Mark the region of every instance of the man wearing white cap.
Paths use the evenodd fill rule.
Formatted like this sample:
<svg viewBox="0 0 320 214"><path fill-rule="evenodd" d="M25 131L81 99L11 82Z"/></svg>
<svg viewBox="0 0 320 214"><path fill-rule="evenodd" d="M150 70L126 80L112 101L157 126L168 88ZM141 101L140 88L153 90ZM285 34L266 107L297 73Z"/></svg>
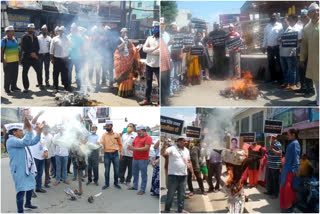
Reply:
<svg viewBox="0 0 320 214"><path fill-rule="evenodd" d="M59 75L61 72L61 78L63 86L64 84L64 89L71 92L71 88L68 79L68 62L69 48L71 44L70 40L66 37L65 32L66 31L64 26L60 26L62 27L59 27L59 35L53 38L52 41L50 48L50 58L51 62L53 65L53 75L54 89L55 87L54 93L58 93L58 85Z"/></svg>
<svg viewBox="0 0 320 214"><path fill-rule="evenodd" d="M41 73L43 69L43 65L44 63L45 71L45 79L46 87L50 87L49 80L49 75L50 57L50 51L51 37L46 34L48 34L48 30L46 25L43 25L41 28L41 33L38 37L39 45L39 53L40 67Z"/></svg>
<svg viewBox="0 0 320 214"><path fill-rule="evenodd" d="M99 155L100 147L95 150L92 150L88 158L88 180L87 185L89 185L92 181L92 171L94 175L94 179L93 180L97 187L99 184L98 185L99 173ZM88 137L87 142L96 145L100 145L99 141L100 141L99 137L96 132L97 132L97 125L93 124L91 128L91 133Z"/></svg>
<svg viewBox="0 0 320 214"><path fill-rule="evenodd" d="M33 67L37 75L37 80L38 84L37 87L40 87L41 91L45 89L43 85L42 72L40 69L40 65L39 56L38 57L40 47L39 46L39 42L37 36L35 36L35 26L32 22L31 24L28 24L27 33L22 37L21 44L22 51L23 79L24 93L28 93L29 91L29 85L28 72L31 66Z"/></svg>
<svg viewBox="0 0 320 214"><path fill-rule="evenodd" d="M17 213L23 213L25 209L36 209L36 206L31 205L31 201L32 193L36 183L35 180L35 175L37 171L34 160L28 147L36 144L40 141L40 137L44 123L36 126L37 135L32 139L32 127L28 119L25 116L24 124L10 124L6 125L6 129L8 130L9 134L9 138L7 142L7 148L10 161L10 169L15 185L16 193ZM27 133L23 138L23 129L24 125L27 129ZM24 206L24 196L26 192L26 202Z"/></svg>
<svg viewBox="0 0 320 214"><path fill-rule="evenodd" d="M1 62L3 63L4 77L4 88L6 93L10 95L11 91L15 92L16 91L20 91L16 84L17 84L19 61L19 55L18 42L14 36L14 28L13 26L9 26L5 28L6 35L1 41Z"/></svg>
<svg viewBox="0 0 320 214"><path fill-rule="evenodd" d="M267 180L267 192L264 193L271 196L270 197L274 199L278 197L279 193L279 189L280 185L279 180L280 182L280 174L282 155L282 147L281 143L277 140L277 135L275 134L271 134L273 135L270 135L271 140L271 144L268 152L267 153L267 174L266 172Z"/></svg>
<svg viewBox="0 0 320 214"><path fill-rule="evenodd" d="M312 3L308 9L308 13L311 20L304 28L303 32L303 39L301 44L300 57L300 67L304 67L307 60L306 77L312 79L315 85L317 95L316 96L316 103L311 103L311 105L319 105L319 7L317 3Z"/></svg>
<svg viewBox="0 0 320 214"><path fill-rule="evenodd" d="M105 184L102 188L102 190L109 188L110 173L110 169L111 163L112 161L114 172L114 185L117 189L121 189L121 187L118 183L119 166L119 162L122 158L123 149L122 147L121 136L117 133L113 131L113 122L109 120L106 120L105 125L106 123L106 130L107 132L102 135L101 139L101 143L103 146L104 150L104 154L105 176Z"/></svg>
<svg viewBox="0 0 320 214"><path fill-rule="evenodd" d="M147 85L146 92L146 96L145 100L143 100L141 104L144 105L150 105L151 103L151 95L153 78L153 74L155 74L157 78L158 84L159 86L159 55L160 51L159 46L160 45L159 41L160 29L159 31L160 23L157 21L153 21L152 27L152 33L153 35L148 37L144 45L143 46L143 50L146 54L147 52L146 63L146 87Z"/></svg>
<svg viewBox="0 0 320 214"><path fill-rule="evenodd" d="M142 182L141 183L140 190L137 194L142 196L145 192L147 181L148 176L147 175L147 169L149 161L149 153L150 147L153 143L152 139L146 132L146 127L141 125L136 127L137 132L138 136L133 140L132 145L128 145L128 150L132 150L133 152L133 175L134 179L133 182L133 186L128 190L138 190L139 188L139 175L141 170L141 178Z"/></svg>

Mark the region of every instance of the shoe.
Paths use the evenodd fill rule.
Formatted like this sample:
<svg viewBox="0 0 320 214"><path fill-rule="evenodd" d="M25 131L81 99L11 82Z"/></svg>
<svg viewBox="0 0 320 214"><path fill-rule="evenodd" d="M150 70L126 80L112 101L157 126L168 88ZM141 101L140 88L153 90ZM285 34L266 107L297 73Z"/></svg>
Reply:
<svg viewBox="0 0 320 214"><path fill-rule="evenodd" d="M144 100L140 102L139 105L142 106L148 105L152 105L152 103L147 101L148 100Z"/></svg>
<svg viewBox="0 0 320 214"><path fill-rule="evenodd" d="M15 87L11 89L13 90L11 91L16 92L20 92L22 90L17 87Z"/></svg>
<svg viewBox="0 0 320 214"><path fill-rule="evenodd" d="M58 89L54 89L53 92L55 94L59 92Z"/></svg>
<svg viewBox="0 0 320 214"><path fill-rule="evenodd" d="M71 183L67 180L66 180L62 183L69 184Z"/></svg>
<svg viewBox="0 0 320 214"><path fill-rule="evenodd" d="M138 190L136 188L130 187L129 186L128 190Z"/></svg>
<svg viewBox="0 0 320 214"><path fill-rule="evenodd" d="M28 89L24 89L23 92L24 93L28 93L30 91Z"/></svg>
<svg viewBox="0 0 320 214"><path fill-rule="evenodd" d="M289 90L294 91L298 89L295 85L290 85L289 88Z"/></svg>
<svg viewBox="0 0 320 214"><path fill-rule="evenodd" d="M57 181L54 181L56 182L52 185L56 186L61 183Z"/></svg>
<svg viewBox="0 0 320 214"><path fill-rule="evenodd" d="M114 184L115 187L119 189L121 189L121 186L118 184Z"/></svg>
<svg viewBox="0 0 320 214"><path fill-rule="evenodd" d="M88 181L86 184L87 185L89 185L91 182Z"/></svg>
<svg viewBox="0 0 320 214"><path fill-rule="evenodd" d="M66 173L71 174L72 174L70 171Z"/></svg>
<svg viewBox="0 0 320 214"><path fill-rule="evenodd" d="M303 96L306 98L310 98L315 95L313 94L315 93L310 92L306 92Z"/></svg>
<svg viewBox="0 0 320 214"><path fill-rule="evenodd" d="M46 82L46 87L49 88L50 86L49 82Z"/></svg>
<svg viewBox="0 0 320 214"><path fill-rule="evenodd" d="M32 198L36 198L37 196L33 190L32 194Z"/></svg>
<svg viewBox="0 0 320 214"><path fill-rule="evenodd" d="M141 191L140 191L136 194L138 195L142 195L146 193L142 191Z"/></svg>
<svg viewBox="0 0 320 214"><path fill-rule="evenodd" d="M82 177L81 180L83 183L85 181Z"/></svg>
<svg viewBox="0 0 320 214"><path fill-rule="evenodd" d="M202 192L203 195L207 195L207 192L203 191L205 192Z"/></svg>
<svg viewBox="0 0 320 214"><path fill-rule="evenodd" d="M47 184L43 185L46 187L44 188L49 188L51 187Z"/></svg>
<svg viewBox="0 0 320 214"><path fill-rule="evenodd" d="M75 176L72 180L75 181L77 180Z"/></svg>
<svg viewBox="0 0 320 214"><path fill-rule="evenodd" d="M132 182L126 182L125 185L130 186L130 183Z"/></svg>
<svg viewBox="0 0 320 214"><path fill-rule="evenodd" d="M124 184L124 181L120 181L120 184Z"/></svg>
<svg viewBox="0 0 320 214"><path fill-rule="evenodd" d="M26 210L37 209L38 207L37 206L29 205L25 205L24 210Z"/></svg>
<svg viewBox="0 0 320 214"><path fill-rule="evenodd" d="M96 184L94 185L99 186L99 183L97 182L94 183Z"/></svg>
<svg viewBox="0 0 320 214"><path fill-rule="evenodd" d="M104 185L102 188L102 190L104 190L110 187L108 186L110 185Z"/></svg>
<svg viewBox="0 0 320 214"><path fill-rule="evenodd" d="M42 91L47 89L42 85L41 84L40 89Z"/></svg>
<svg viewBox="0 0 320 214"><path fill-rule="evenodd" d="M288 87L288 84L282 84L280 87L283 89Z"/></svg>
<svg viewBox="0 0 320 214"><path fill-rule="evenodd" d="M48 192L47 191L41 188L42 189L36 189L36 192L44 193Z"/></svg>

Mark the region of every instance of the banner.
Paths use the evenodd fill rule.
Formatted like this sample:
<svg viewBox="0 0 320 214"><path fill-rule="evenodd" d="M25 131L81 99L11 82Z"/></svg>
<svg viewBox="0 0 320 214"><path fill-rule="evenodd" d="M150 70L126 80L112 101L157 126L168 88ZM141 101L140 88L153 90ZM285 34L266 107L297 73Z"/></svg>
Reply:
<svg viewBox="0 0 320 214"><path fill-rule="evenodd" d="M164 116L161 116L160 119L161 128L161 132L177 135L181 135L182 133L183 126L184 122L183 120L180 120Z"/></svg>
<svg viewBox="0 0 320 214"><path fill-rule="evenodd" d="M200 138L201 134L201 128L197 127L189 126L187 126L186 131L186 136L189 137L196 138Z"/></svg>
<svg viewBox="0 0 320 214"><path fill-rule="evenodd" d="M225 42L228 49L236 49L241 47L242 46L242 42L240 37L238 36L235 37L231 39L225 41L227 42Z"/></svg>
<svg viewBox="0 0 320 214"><path fill-rule="evenodd" d="M307 108L296 108L298 109L293 109L292 112L292 123L295 124L296 124L307 121L310 119L309 109Z"/></svg>
<svg viewBox="0 0 320 214"><path fill-rule="evenodd" d="M30 16L26 15L10 14L8 14L8 18L9 24L14 26L14 29L26 29L28 24L30 23Z"/></svg>
<svg viewBox="0 0 320 214"><path fill-rule="evenodd" d="M298 47L298 32L287 32L289 33L284 33L281 35L281 39L282 47L291 47L293 48Z"/></svg>
<svg viewBox="0 0 320 214"><path fill-rule="evenodd" d="M282 127L283 123L282 121L274 120L265 120L264 129L264 133L275 134L282 134Z"/></svg>
<svg viewBox="0 0 320 214"><path fill-rule="evenodd" d="M19 1L15 0L16 1L6 1L9 8L17 9L20 8L25 9L42 10L42 8L41 4L34 0L23 1Z"/></svg>
<svg viewBox="0 0 320 214"><path fill-rule="evenodd" d="M246 143L255 142L256 134L257 133L252 132L254 133L240 133L240 137L244 138L243 139L243 142Z"/></svg>
<svg viewBox="0 0 320 214"><path fill-rule="evenodd" d="M190 53L191 55L198 56L202 56L204 51L204 48L202 47L192 47Z"/></svg>

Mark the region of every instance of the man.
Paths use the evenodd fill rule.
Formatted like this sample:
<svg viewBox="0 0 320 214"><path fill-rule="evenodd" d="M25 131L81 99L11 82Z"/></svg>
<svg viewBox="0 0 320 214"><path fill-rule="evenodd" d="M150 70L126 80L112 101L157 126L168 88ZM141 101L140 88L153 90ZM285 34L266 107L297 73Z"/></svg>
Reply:
<svg viewBox="0 0 320 214"><path fill-rule="evenodd" d="M146 99L142 101L141 105L151 105L151 94L152 90L153 74L155 74L157 78L158 84L159 87L159 68L160 70L159 63L159 55L160 51L159 46L160 45L159 41L160 29L159 31L160 23L156 21L153 21L152 27L153 27L152 31L153 35L148 37L143 47L143 50L146 54L147 52L146 63Z"/></svg>
<svg viewBox="0 0 320 214"><path fill-rule="evenodd" d="M250 160L248 166L248 171L250 188L255 187L258 183L259 176L260 160L263 157L262 148L261 146L256 143L258 142L253 142L248 149L248 159Z"/></svg>
<svg viewBox="0 0 320 214"><path fill-rule="evenodd" d="M81 81L82 81L81 77L82 57L83 59L82 54L85 50L83 48L84 42L82 38L78 33L78 28L76 24L72 22L71 28L71 32L68 36L67 38L71 41L72 45L69 48L69 60L68 79L68 85L71 86L72 82L72 77L73 65L75 68L76 74L76 78L77 88L79 91L81 87Z"/></svg>
<svg viewBox="0 0 320 214"><path fill-rule="evenodd" d="M1 41L1 62L3 63L4 77L4 88L6 93L9 94L12 92L20 91L20 90L17 86L18 73L19 65L19 55L18 42L16 38L14 36L14 28L13 26L9 26L5 28L6 35Z"/></svg>
<svg viewBox="0 0 320 214"><path fill-rule="evenodd" d="M294 205L296 201L297 191L299 182L298 177L300 173L300 163L299 159L300 155L300 145L298 141L298 131L294 129L290 129L288 132L289 145L287 146L285 156L285 161L281 171L280 190L280 207L283 212L294 212Z"/></svg>
<svg viewBox="0 0 320 214"><path fill-rule="evenodd" d="M38 83L37 87L40 87L41 91L45 89L43 85L42 84L43 79L42 78L42 72L40 69L40 63L38 55L39 51L39 44L38 39L35 35L35 27L33 23L29 24L28 23L27 33L23 36L21 41L22 55L23 75L23 79L24 93L28 93L29 91L29 85L28 72L31 65L34 69L37 75L37 79Z"/></svg>
<svg viewBox="0 0 320 214"><path fill-rule="evenodd" d="M194 177L192 166L190 160L190 155L189 151L185 146L186 140L185 136L180 136L177 140L177 144L168 148L168 144L166 141L161 149L161 156L167 156L169 160L168 163L168 190L167 197L165 205L165 211L170 212L175 193L177 190L177 198L178 212L184 212L184 203L185 191L187 176L187 169L189 168Z"/></svg>
<svg viewBox="0 0 320 214"><path fill-rule="evenodd" d="M46 125L44 129L43 128L43 133L41 141L45 143L46 146L48 151L48 155L46 159L45 157L45 187L47 188L51 187L49 185L50 181L50 177L49 170L50 172L51 159L55 152L55 148L52 142L53 138L51 134L49 132L49 126Z"/></svg>
<svg viewBox="0 0 320 214"><path fill-rule="evenodd" d="M92 181L92 170L93 172L94 178L93 180L96 186L100 185L99 184L98 182L99 176L99 155L100 147L96 149L91 151L88 158L88 180L87 185L89 185ZM91 134L88 136L87 143L96 145L100 145L99 141L99 137L97 134L97 125L93 124L91 128Z"/></svg>
<svg viewBox="0 0 320 214"><path fill-rule="evenodd" d="M50 87L49 80L49 76L50 58L50 50L51 38L52 37L48 36L48 30L46 25L43 25L41 28L41 35L38 36L39 46L39 51L40 69L40 70L42 74L43 62L45 66L45 79L46 87Z"/></svg>
<svg viewBox="0 0 320 214"><path fill-rule="evenodd" d="M37 207L32 205L31 202L32 193L35 186L35 174L37 171L35 164L30 151L28 147L36 144L40 141L40 137L44 123L36 126L37 134L32 140L32 127L28 119L25 116L24 122L24 126L28 129L26 134L23 138L23 124L8 124L6 128L8 131L10 136L7 143L7 148L10 161L10 170L15 184L16 194L17 213L23 213L25 209L37 209ZM23 207L25 192L26 194L26 202Z"/></svg>
<svg viewBox="0 0 320 214"><path fill-rule="evenodd" d="M303 33L303 39L301 44L300 57L300 65L303 69L307 61L306 73L306 77L312 79L315 85L317 95L316 96L316 102L309 103L312 105L319 105L319 7L317 3L312 3L308 9L308 13L311 20L304 28Z"/></svg>
<svg viewBox="0 0 320 214"><path fill-rule="evenodd" d="M209 184L208 182L209 188L209 192L215 192L220 190L221 179L222 165L221 151L219 151L213 150L212 152L211 150L208 167L209 173ZM216 184L214 188L213 183L212 176L214 176L216 181Z"/></svg>
<svg viewBox="0 0 320 214"><path fill-rule="evenodd" d="M59 27L59 35L58 35L52 39L52 42L50 48L50 58L51 62L53 65L53 75L54 89L54 93L58 93L58 85L59 75L61 72L61 78L63 86L64 84L64 89L68 91L71 91L71 87L68 80L68 60L69 48L71 44L70 40L66 37L65 33L65 29L64 26L60 26L62 27Z"/></svg>
<svg viewBox="0 0 320 214"><path fill-rule="evenodd" d="M34 159L37 170L37 174L35 178L36 180L36 192L45 193L46 193L46 190L42 189L42 177L45 164L45 159L48 158L48 151L45 140L43 140L43 136L41 136L41 140L36 145L30 146L29 146L32 156Z"/></svg>
<svg viewBox="0 0 320 214"><path fill-rule="evenodd" d="M126 185L128 185L131 183L132 173L133 152L133 151L128 149L128 146L131 145L135 138L136 138L137 134L138 133L134 132L134 125L131 123L130 122L127 126L127 132L122 135L123 152L123 156L121 161L120 162L119 173L120 183L124 183L126 180ZM128 171L126 179L125 178L125 173L128 168Z"/></svg>
<svg viewBox="0 0 320 214"><path fill-rule="evenodd" d="M103 72L102 73L102 81L101 86L107 86L106 81L109 81L109 87L113 87L114 77L114 53L116 49L116 45L114 41L116 40L115 37L114 33L112 32L110 27L106 25L104 28L104 43L105 47L103 48L102 49L102 53L105 60L103 60L102 65Z"/></svg>
<svg viewBox="0 0 320 214"><path fill-rule="evenodd" d="M110 170L111 162L112 162L114 170L114 185L117 189L121 189L121 187L118 183L119 166L119 162L122 158L123 150L122 145L121 138L119 134L113 131L113 122L109 120L106 120L106 132L102 135L101 140L101 144L103 145L104 151L105 176L105 184L102 188L102 190L109 188L109 182Z"/></svg>
<svg viewBox="0 0 320 214"><path fill-rule="evenodd" d="M277 22L277 15L273 12L270 19L270 23L265 27L264 31L264 35L262 47L262 51L264 54L266 50L267 51L268 59L269 71L271 79L271 81L281 83L282 81L282 75L281 68L279 71L280 65L280 61L279 50L278 39L283 29L283 27L281 23Z"/></svg>
<svg viewBox="0 0 320 214"><path fill-rule="evenodd" d="M237 78L237 79L241 78L241 58L240 47L236 48L229 49L229 78ZM236 37L240 37L240 34L234 30L234 26L235 25L231 24L229 26L230 35L229 33L228 40L234 39ZM240 39L241 41L241 38Z"/></svg>
<svg viewBox="0 0 320 214"><path fill-rule="evenodd" d="M54 138L53 143L57 144L56 145L56 154L55 158L56 162L56 180L54 184L53 185L55 186L59 184L60 184L60 180L63 180L63 183L67 184L71 184L70 183L67 179L67 165L69 153L68 149L58 144L60 138L63 136L63 131L62 127L59 127L59 132Z"/></svg>
<svg viewBox="0 0 320 214"><path fill-rule="evenodd" d="M226 36L226 32L224 30L220 29L220 25L218 23L214 23L214 29L213 31L209 33L209 36L212 41L213 47L213 54L214 72L215 76L224 76L225 74L225 69L224 65L226 56L225 42L215 43L214 44L214 39L216 38L220 38L222 42L224 40Z"/></svg>
<svg viewBox="0 0 320 214"><path fill-rule="evenodd" d="M142 196L145 192L146 187L147 183L147 171L149 160L149 153L150 147L153 143L152 139L146 132L146 127L141 125L136 127L138 136L135 138L131 145L128 146L128 150L132 150L133 152L133 174L134 178L133 185L129 190L138 190L139 188L139 174L141 170L141 178L142 182L141 183L140 190L137 194Z"/></svg>
<svg viewBox="0 0 320 214"><path fill-rule="evenodd" d="M267 192L264 193L268 195L273 199L277 198L279 193L279 179L281 166L282 152L282 148L281 144L277 139L277 135L271 135L271 143L269 151L267 153Z"/></svg>

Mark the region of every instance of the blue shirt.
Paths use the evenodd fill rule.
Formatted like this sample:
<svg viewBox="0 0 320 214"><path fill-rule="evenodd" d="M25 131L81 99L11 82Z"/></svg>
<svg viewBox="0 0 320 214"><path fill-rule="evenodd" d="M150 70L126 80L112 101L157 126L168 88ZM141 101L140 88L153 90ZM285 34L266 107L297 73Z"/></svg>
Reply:
<svg viewBox="0 0 320 214"><path fill-rule="evenodd" d="M281 158L282 158L281 154L280 156L276 154L270 149L267 154L268 156L267 163L269 168L276 169L280 169L281 167L281 162L282 164ZM281 143L278 141L276 141L273 146L273 148L277 151L282 152L282 150Z"/></svg>
<svg viewBox="0 0 320 214"><path fill-rule="evenodd" d="M81 36L79 35L70 35L72 34L68 35L68 39L72 42L72 46L69 49L69 58L72 59L81 59L83 49L82 48L84 44L84 42Z"/></svg>

